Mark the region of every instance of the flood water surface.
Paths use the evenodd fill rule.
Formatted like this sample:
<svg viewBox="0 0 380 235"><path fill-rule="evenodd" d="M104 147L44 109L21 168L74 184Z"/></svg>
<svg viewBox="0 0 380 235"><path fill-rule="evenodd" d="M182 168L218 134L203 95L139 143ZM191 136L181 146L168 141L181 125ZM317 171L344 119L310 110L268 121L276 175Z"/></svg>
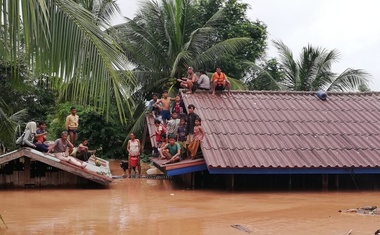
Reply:
<svg viewBox="0 0 380 235"><path fill-rule="evenodd" d="M380 192L236 192L231 192L211 190L186 190L174 188L170 180L142 179L116 179L108 189L50 189L4 190L0 191L1 202L0 207L0 213L7 224L8 230L0 221L0 234L136 234L140 235L149 234L161 234L165 235L184 234L233 234L249 234L230 225L241 225L253 234L267 235L306 235L318 234L328 235L347 234L352 229L352 235L359 234L373 234L380 226L380 217L351 214L340 214L338 210L372 205L380 205Z"/></svg>

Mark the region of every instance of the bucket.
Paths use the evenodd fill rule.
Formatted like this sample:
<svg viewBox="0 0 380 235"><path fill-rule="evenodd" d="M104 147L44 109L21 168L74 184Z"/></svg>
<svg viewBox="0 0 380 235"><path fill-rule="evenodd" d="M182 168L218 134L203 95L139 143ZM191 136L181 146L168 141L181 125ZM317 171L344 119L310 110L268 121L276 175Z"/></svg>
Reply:
<svg viewBox="0 0 380 235"><path fill-rule="evenodd" d="M138 158L136 157L131 157L130 160L130 166L132 167L136 167L138 164Z"/></svg>

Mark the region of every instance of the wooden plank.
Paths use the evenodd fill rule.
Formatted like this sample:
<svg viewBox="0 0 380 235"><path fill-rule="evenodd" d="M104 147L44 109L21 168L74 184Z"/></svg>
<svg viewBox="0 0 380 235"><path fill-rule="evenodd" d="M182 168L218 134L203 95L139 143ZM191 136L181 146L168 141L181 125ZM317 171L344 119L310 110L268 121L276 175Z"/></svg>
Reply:
<svg viewBox="0 0 380 235"><path fill-rule="evenodd" d="M19 149L2 155L0 155L0 165L8 162L15 159L19 158L23 156L23 149Z"/></svg>
<svg viewBox="0 0 380 235"><path fill-rule="evenodd" d="M30 162L31 164L30 158L26 157L24 157L24 184L29 185L30 183L31 170L31 166Z"/></svg>
<svg viewBox="0 0 380 235"><path fill-rule="evenodd" d="M188 167L199 165L204 165L205 163L205 161L204 160L198 161L190 160L193 162L184 162L183 164L169 165L166 166L166 170L171 170L183 168Z"/></svg>

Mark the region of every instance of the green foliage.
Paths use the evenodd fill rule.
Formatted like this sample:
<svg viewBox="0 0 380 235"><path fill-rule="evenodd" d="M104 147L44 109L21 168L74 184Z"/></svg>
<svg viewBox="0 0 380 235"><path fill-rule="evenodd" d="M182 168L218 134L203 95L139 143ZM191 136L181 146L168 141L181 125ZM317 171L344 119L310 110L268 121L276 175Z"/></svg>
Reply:
<svg viewBox="0 0 380 235"><path fill-rule="evenodd" d="M111 102L115 102L120 120L125 121L126 117L125 107L129 112L132 101L128 99L134 82L133 76L128 71L126 58L114 40L101 29L107 28L107 21L115 11L115 1L90 1L82 0L80 5L72 0L2 0L0 6L1 14L0 23L2 27L0 45L0 59L9 60L12 65L17 63L19 54L24 53L26 66L35 74L43 74L49 78L49 85L55 88L62 100L68 100L83 104L90 104L99 107L99 111L108 116L110 112ZM96 15L82 7L94 4L94 2L102 4L98 10L104 5L103 11L94 11ZM18 81L17 73L13 73L12 82Z"/></svg>
<svg viewBox="0 0 380 235"><path fill-rule="evenodd" d="M249 73L249 67L242 63L244 61L249 61L254 62L263 56L267 45L266 41L267 37L266 25L262 22L258 20L252 22L246 15L247 11L250 7L250 5L246 3L242 3L236 0L198 0L196 6L197 9L200 13L197 19L200 20L200 24L206 23L209 16L215 14L222 8L220 19L212 27L216 29L210 36L211 40L216 43L232 38L239 37L245 37L250 38L250 43L235 54L231 55L231 54L220 55L218 65L222 67L225 72L231 77L237 78L241 79ZM204 68L208 71L214 71L216 63L214 65Z"/></svg>
<svg viewBox="0 0 380 235"><path fill-rule="evenodd" d="M213 41L212 36L215 31L214 27L223 15L219 12L209 15L205 21L200 24L199 17L200 17L198 9L192 0L163 0L157 1L149 0L141 1L141 6L138 12L133 19L127 19L127 23L108 29L108 33L114 37L122 47L131 62L135 65L134 74L137 80L137 89L135 89L134 101L138 103L138 113L133 115L137 123L132 130L141 130L141 125L144 121L144 109L139 108L143 105L145 100L151 99L151 93L156 92L160 93L163 89L174 90L176 79L187 73L187 68L190 66L194 67L196 71L202 68L212 67L214 71L215 62L219 60L220 56L227 55L234 55L250 44L252 39L245 37L236 37L225 40ZM140 127L134 128L139 124Z"/></svg>
<svg viewBox="0 0 380 235"><path fill-rule="evenodd" d="M334 62L338 61L339 57L339 52L335 50L330 51L326 49L309 45L303 48L300 54L300 58L297 60L294 59L293 54L287 46L282 41L274 41L274 44L279 52L279 63L283 69L284 75L281 82L284 87L289 90L304 91L315 91L320 89L328 91L358 91L360 86L364 85L368 86L370 75L365 71L358 69L347 69L340 74L334 73L331 69Z"/></svg>
<svg viewBox="0 0 380 235"><path fill-rule="evenodd" d="M260 65L251 64L252 67L251 76L247 78L245 82L249 90L277 90L281 89L280 83L284 80L285 73L282 67L275 58L265 61Z"/></svg>
<svg viewBox="0 0 380 235"><path fill-rule="evenodd" d="M48 121L48 139L54 139L59 138L61 132L65 130L65 119L70 113L70 107L73 106L77 109L77 115L79 116L78 139L75 145L78 145L84 139L88 140L90 149L102 149L97 151L96 156L103 158L120 158L125 157L125 150L121 147L126 136L126 132L122 131L126 129L126 127L117 117L117 111L113 112L110 119L107 121L102 113L98 111L93 107L85 107L69 103L64 103L59 105L56 109L57 110L54 114L49 116Z"/></svg>

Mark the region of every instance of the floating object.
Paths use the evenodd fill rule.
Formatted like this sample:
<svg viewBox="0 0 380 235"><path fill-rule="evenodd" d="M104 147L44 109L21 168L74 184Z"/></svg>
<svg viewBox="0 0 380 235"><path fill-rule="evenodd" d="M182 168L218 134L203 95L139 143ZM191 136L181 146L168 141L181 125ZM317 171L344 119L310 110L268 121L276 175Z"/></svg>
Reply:
<svg viewBox="0 0 380 235"><path fill-rule="evenodd" d="M252 231L246 227L242 225L238 224L234 224L236 225L231 225L231 227L232 227L239 230L247 233L251 233Z"/></svg>
<svg viewBox="0 0 380 235"><path fill-rule="evenodd" d="M154 167L155 168L151 168L146 171L147 174L150 175L156 175L163 174L158 168Z"/></svg>

